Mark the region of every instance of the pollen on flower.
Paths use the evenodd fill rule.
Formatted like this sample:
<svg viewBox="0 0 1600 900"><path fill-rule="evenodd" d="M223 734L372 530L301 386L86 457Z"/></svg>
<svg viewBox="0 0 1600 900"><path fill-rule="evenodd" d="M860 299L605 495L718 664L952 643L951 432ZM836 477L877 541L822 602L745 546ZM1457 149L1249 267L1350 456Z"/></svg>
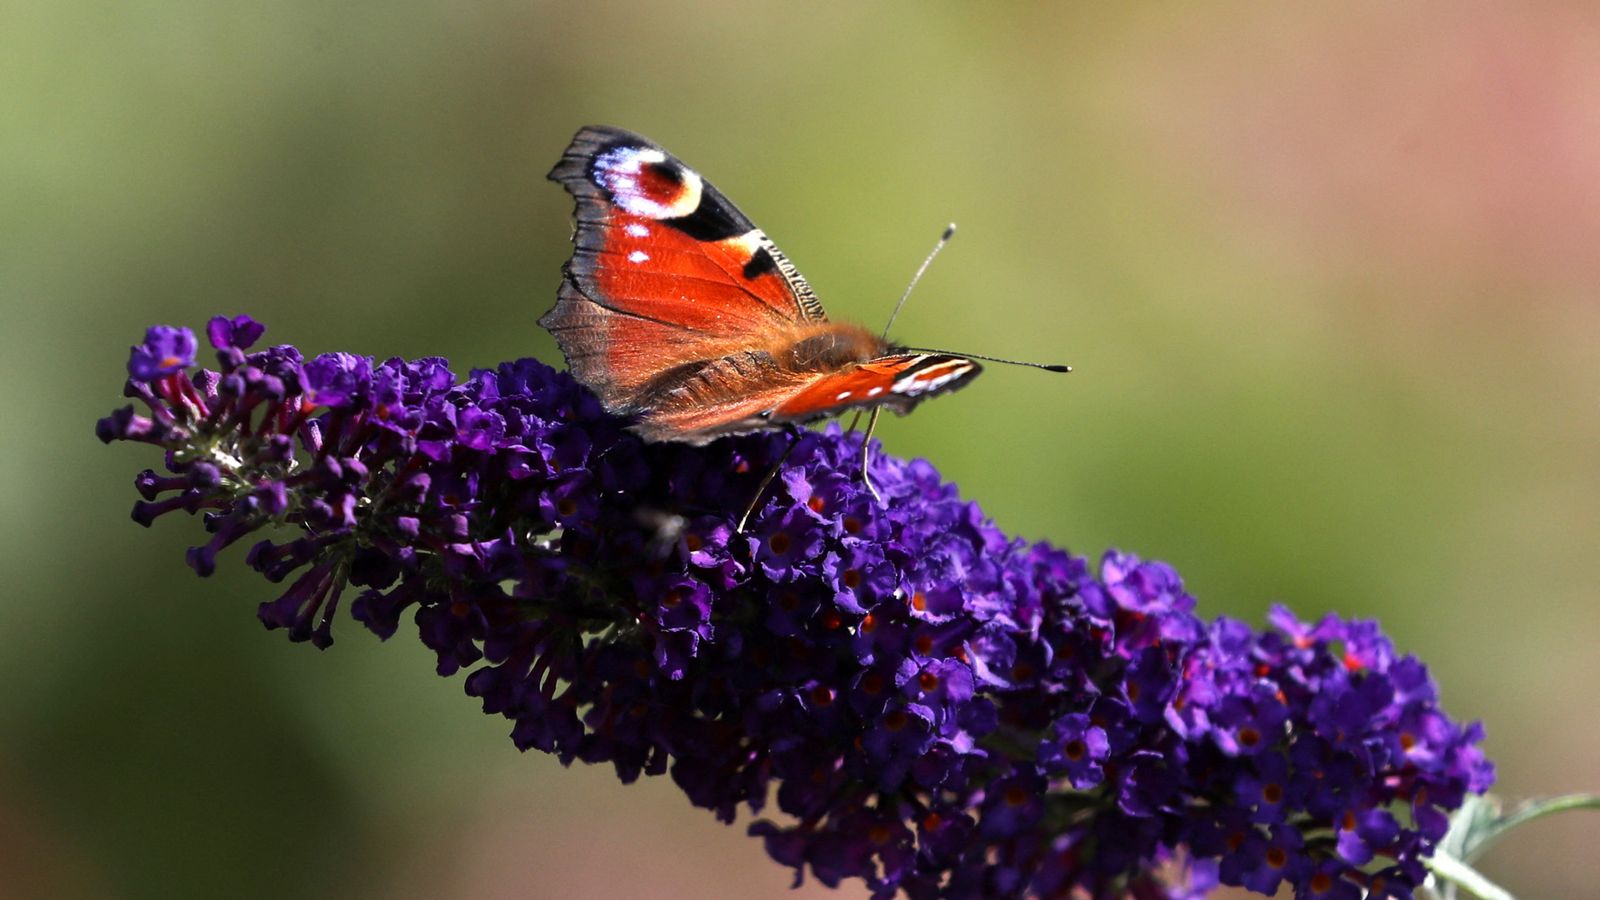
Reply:
<svg viewBox="0 0 1600 900"><path fill-rule="evenodd" d="M203 576L233 544L271 587L256 616L294 641L327 647L342 610L384 640L411 621L442 675L457 675L487 713L505 717L515 746L613 767L623 782L667 772L690 801L731 822L741 809L777 811L749 827L776 861L831 885L857 878L876 896L1193 896L1218 883L1329 896L1408 895L1422 880L1438 821L1493 779L1480 728L1448 719L1421 664L1395 650L1373 623L1324 617L1311 624L1276 606L1264 631L1230 619L1202 620L1172 567L1112 550L1096 561L1006 535L927 462L870 455L875 495L860 481L861 437L834 427L821 433L740 435L701 446L643 442L572 378L531 359L457 376L441 358L375 360L341 352L306 359L291 345L252 350L262 326L237 315L207 324L218 366L200 370L191 330L157 326L129 354L127 404L95 426L101 440L151 444L169 470L135 477L140 524L179 511L205 514L206 534L186 559ZM759 492L747 532L736 526Z"/></svg>

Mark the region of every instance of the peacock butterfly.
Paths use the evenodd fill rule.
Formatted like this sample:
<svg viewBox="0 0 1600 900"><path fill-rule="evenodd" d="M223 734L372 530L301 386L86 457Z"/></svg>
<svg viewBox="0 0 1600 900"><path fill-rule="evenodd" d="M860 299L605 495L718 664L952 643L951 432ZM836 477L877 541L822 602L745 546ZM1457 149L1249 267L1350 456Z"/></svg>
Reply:
<svg viewBox="0 0 1600 900"><path fill-rule="evenodd" d="M591 125L580 130L549 175L576 199L574 253L565 266L556 304L539 322L554 335L573 375L597 394L609 412L635 418L634 430L647 440L702 444L725 435L799 424L853 410L907 412L924 398L965 386L982 368L965 356L900 348L859 325L829 321L810 286L773 242L708 181L650 140L618 128Z"/></svg>

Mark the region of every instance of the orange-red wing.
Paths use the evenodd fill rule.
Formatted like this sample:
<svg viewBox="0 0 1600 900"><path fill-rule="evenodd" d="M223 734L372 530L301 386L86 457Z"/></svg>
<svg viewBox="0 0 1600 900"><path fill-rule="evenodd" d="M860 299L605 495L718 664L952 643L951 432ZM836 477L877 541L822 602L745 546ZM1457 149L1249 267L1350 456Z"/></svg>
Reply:
<svg viewBox="0 0 1600 900"><path fill-rule="evenodd" d="M672 398L643 412L633 429L647 440L671 440L702 444L722 436L766 429L782 423L772 421L770 412L803 386L804 381L780 376L767 386L748 385L750 389L743 392L682 402Z"/></svg>
<svg viewBox="0 0 1600 900"><path fill-rule="evenodd" d="M976 362L960 357L941 354L906 353L883 356L840 371L821 375L773 409L769 419L775 422L802 422L837 414L850 408L884 406L903 414L924 398L962 387L982 370Z"/></svg>
<svg viewBox="0 0 1600 900"><path fill-rule="evenodd" d="M619 129L592 127L581 130L549 176L573 194L577 204L574 255L565 268L557 305L541 321L556 337L576 377L596 390L608 407L621 410L635 406L639 390L679 366L704 358L696 346L761 345L777 330L825 318L813 293L779 250L711 184L646 138Z"/></svg>
<svg viewBox="0 0 1600 900"><path fill-rule="evenodd" d="M663 402L643 412L637 430L648 439L674 439L700 443L725 435L789 424L801 424L857 408L886 407L902 415L926 397L958 389L982 371L977 363L961 357L938 354L893 354L830 372L794 374L773 374L769 386L720 398L701 396L665 397Z"/></svg>

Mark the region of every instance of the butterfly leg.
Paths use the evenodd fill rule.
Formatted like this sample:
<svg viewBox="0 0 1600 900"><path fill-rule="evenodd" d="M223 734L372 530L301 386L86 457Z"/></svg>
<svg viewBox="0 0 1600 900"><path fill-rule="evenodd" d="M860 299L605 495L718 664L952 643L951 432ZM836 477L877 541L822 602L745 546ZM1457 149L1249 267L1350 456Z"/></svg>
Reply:
<svg viewBox="0 0 1600 900"><path fill-rule="evenodd" d="M755 510L770 484L798 446L801 437L800 429L791 423L786 429L791 438L791 442L777 462L770 467L764 476L749 504L741 516L736 527L736 533L743 533L748 520Z"/></svg>
<svg viewBox="0 0 1600 900"><path fill-rule="evenodd" d="M861 475L863 482L879 505L883 505L883 499L874 485L869 473L870 451L870 441L881 411L881 407L873 407L869 417L867 427L863 437L861 452Z"/></svg>

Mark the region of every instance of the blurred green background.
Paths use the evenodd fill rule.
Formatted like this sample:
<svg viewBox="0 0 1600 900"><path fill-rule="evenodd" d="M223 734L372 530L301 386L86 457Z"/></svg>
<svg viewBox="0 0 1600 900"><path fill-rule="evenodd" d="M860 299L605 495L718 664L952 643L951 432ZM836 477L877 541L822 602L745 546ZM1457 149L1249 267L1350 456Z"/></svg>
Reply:
<svg viewBox="0 0 1600 900"><path fill-rule="evenodd" d="M0 36L0 287L6 345L0 690L0 894L24 896L793 896L757 842L689 807L667 780L621 788L610 773L521 755L407 632L384 646L347 621L325 654L262 631L252 612L271 590L233 562L202 582L181 561L200 524L173 519L145 532L128 521L134 472L159 461L144 448L95 442L92 423L119 403L126 349L154 321L199 326L213 313L250 312L303 350L449 356L460 369L555 349L534 321L552 301L569 234L570 200L542 177L579 124L614 123L649 134L720 185L799 263L835 317L879 323L945 221L962 229L895 327L913 344L1075 364L1066 379L996 366L973 387L880 430L893 453L928 456L1009 531L1097 556L1109 544L1175 563L1207 613L1259 619L1274 599L1303 613L1379 616L1401 647L1431 663L1452 714L1486 719L1504 793L1516 797L1600 786L1600 588L1600 8L1586 4L1359 3L1313 6L992 3L249 3L69 1L6 4ZM1600 876L1590 821L1543 821L1492 852L1485 869L1527 897L1591 895Z"/></svg>

